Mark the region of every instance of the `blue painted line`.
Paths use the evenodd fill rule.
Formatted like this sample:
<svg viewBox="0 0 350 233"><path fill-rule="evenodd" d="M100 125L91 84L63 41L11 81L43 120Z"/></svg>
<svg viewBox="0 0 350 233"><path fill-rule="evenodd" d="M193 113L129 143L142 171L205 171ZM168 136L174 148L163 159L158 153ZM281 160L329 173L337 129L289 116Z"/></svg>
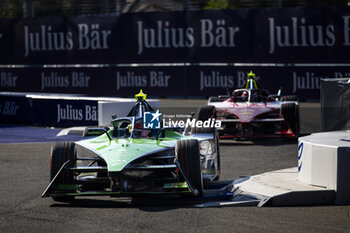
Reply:
<svg viewBox="0 0 350 233"><path fill-rule="evenodd" d="M299 173L302 167L303 162L302 161L299 167L298 165L298 171Z"/></svg>
<svg viewBox="0 0 350 233"><path fill-rule="evenodd" d="M299 152L298 160L300 160L302 156L303 150L303 143L302 141L298 147L298 154Z"/></svg>
<svg viewBox="0 0 350 233"><path fill-rule="evenodd" d="M303 142L301 142L298 147L298 154L299 152L298 157L298 163L301 158L302 158L303 150ZM299 173L302 167L303 161L301 161L300 165L298 167L298 171Z"/></svg>
<svg viewBox="0 0 350 233"><path fill-rule="evenodd" d="M0 125L0 144L9 143L32 143L43 142L66 141L76 141L81 140L81 135L74 135L56 136L62 129L57 129L45 128L25 126L9 125Z"/></svg>

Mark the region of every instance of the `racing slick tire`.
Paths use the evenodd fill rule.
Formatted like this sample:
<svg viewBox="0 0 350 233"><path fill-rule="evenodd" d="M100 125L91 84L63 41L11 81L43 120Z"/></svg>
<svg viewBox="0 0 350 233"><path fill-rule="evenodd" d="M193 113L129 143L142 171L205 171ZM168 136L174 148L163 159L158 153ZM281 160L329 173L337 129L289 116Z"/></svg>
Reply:
<svg viewBox="0 0 350 233"><path fill-rule="evenodd" d="M175 155L180 165L182 170L187 178L189 179L192 184L198 191L198 196L202 196L203 192L203 180L201 168L200 157L199 144L198 140L194 139L187 139L183 140L176 141L175 151Z"/></svg>
<svg viewBox="0 0 350 233"><path fill-rule="evenodd" d="M209 119L215 119L216 115L216 111L214 106L208 105L209 106L204 106L199 109L197 115L197 120L204 121L208 120ZM215 127L195 127L191 128L191 134L200 134L204 133L206 134L211 133L215 133L216 131Z"/></svg>
<svg viewBox="0 0 350 233"><path fill-rule="evenodd" d="M193 127L192 129L191 127L191 132L192 136L194 134L215 134L216 132L216 131L215 127L207 127L209 128L201 127Z"/></svg>
<svg viewBox="0 0 350 233"><path fill-rule="evenodd" d="M204 121L212 118L216 118L216 111L214 106L208 105L209 106L204 106L202 107L198 110L197 119L198 120Z"/></svg>
<svg viewBox="0 0 350 233"><path fill-rule="evenodd" d="M220 99L217 97L209 97L208 102L209 103L216 102L220 102Z"/></svg>
<svg viewBox="0 0 350 233"><path fill-rule="evenodd" d="M65 162L69 161L67 165L70 167L76 167L76 153L75 144L72 142L57 142L54 146L51 151L50 166L50 181L52 181L61 168ZM55 184L58 185L70 185L74 184L74 172L63 169L60 174L60 177L57 177ZM64 202L69 202L74 200L74 196L51 196L55 201ZM70 189L66 191L71 191L76 192Z"/></svg>
<svg viewBox="0 0 350 233"><path fill-rule="evenodd" d="M299 122L300 124L299 115L299 108L297 104L293 103L282 103L281 108L281 114L289 126L296 138L299 135L300 131Z"/></svg>
<svg viewBox="0 0 350 233"><path fill-rule="evenodd" d="M282 103L284 101L299 101L297 96L293 95L289 95L291 96L282 96L281 99Z"/></svg>
<svg viewBox="0 0 350 233"><path fill-rule="evenodd" d="M217 170L217 175L214 179L214 181L218 181L221 177L221 160L220 153L219 138L218 133L217 131L215 138L216 143L217 157L217 166L218 172Z"/></svg>
<svg viewBox="0 0 350 233"><path fill-rule="evenodd" d="M215 141L217 154L217 175L214 179L214 181L216 181L220 179L221 175L220 151L219 142L219 135L218 131L214 128L195 127L191 129L191 134L213 134L213 137Z"/></svg>

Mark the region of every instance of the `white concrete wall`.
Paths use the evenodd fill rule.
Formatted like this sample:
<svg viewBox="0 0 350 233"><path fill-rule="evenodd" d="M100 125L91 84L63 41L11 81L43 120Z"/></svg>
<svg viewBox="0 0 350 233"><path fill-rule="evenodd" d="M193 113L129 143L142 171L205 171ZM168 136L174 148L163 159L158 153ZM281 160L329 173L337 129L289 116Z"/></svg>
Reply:
<svg viewBox="0 0 350 233"><path fill-rule="evenodd" d="M298 151L298 173L297 180L307 184L333 189L336 191L336 198L335 202L339 204L350 203L350 139L350 131L337 131L335 132L329 132L313 134L309 136L299 138Z"/></svg>
<svg viewBox="0 0 350 233"><path fill-rule="evenodd" d="M301 155L301 149L299 149L298 154L302 156L300 158L298 161L298 166L299 170L298 175L298 180L303 182L307 184L330 188L335 190L337 181L336 177L337 163L337 148L332 146L319 145L304 141L303 142L302 137L299 141L299 147L303 146L303 151Z"/></svg>

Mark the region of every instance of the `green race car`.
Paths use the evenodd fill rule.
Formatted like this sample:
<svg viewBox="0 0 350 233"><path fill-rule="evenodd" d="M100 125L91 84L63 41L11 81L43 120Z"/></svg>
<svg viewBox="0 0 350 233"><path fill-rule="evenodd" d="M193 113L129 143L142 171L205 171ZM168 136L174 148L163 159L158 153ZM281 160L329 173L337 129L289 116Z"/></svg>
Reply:
<svg viewBox="0 0 350 233"><path fill-rule="evenodd" d="M208 185L220 178L220 158L217 131L213 128L188 127L184 129L163 126L160 120L160 127L146 127L145 122L146 114L152 114L152 121L159 117L159 111L155 112L145 99L145 95L141 92L135 96L137 100L127 117L113 119L111 129L101 128L88 128L84 134L88 136L95 135L79 142L59 142L51 149L50 166L50 183L41 197L51 196L55 201L72 202L76 196L91 196L106 195L111 197L156 194L187 194L195 196L201 196Z"/></svg>

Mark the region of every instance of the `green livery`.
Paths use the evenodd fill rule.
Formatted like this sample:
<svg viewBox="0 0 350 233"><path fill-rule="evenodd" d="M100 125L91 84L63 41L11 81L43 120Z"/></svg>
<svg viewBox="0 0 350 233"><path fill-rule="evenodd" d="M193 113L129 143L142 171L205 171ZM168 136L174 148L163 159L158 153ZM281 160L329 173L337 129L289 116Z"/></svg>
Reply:
<svg viewBox="0 0 350 233"><path fill-rule="evenodd" d="M196 196L202 195L206 185L220 178L220 158L217 133L215 128L171 128L161 125L157 128L146 128L144 121L145 113L152 114L153 118L159 117L159 111L155 112L145 99L145 95L141 91L136 97L137 101L127 117L118 118L113 120L111 129L101 128L88 128L84 133L87 139L76 142L59 142L51 149L50 166L50 183L41 197L51 196L55 201L72 201L77 196L92 196L96 195L121 196L127 196L153 194L164 194L185 193Z"/></svg>

